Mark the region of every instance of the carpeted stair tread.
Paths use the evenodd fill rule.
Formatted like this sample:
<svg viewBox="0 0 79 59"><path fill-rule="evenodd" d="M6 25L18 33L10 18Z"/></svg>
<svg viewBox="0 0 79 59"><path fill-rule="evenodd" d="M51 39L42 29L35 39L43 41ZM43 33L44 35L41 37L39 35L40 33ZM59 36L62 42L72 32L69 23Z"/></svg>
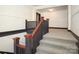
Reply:
<svg viewBox="0 0 79 59"><path fill-rule="evenodd" d="M52 41L48 39L47 40L45 39L44 41L44 39L40 41L40 44L44 44L52 46L53 45L57 46L63 48L61 47L68 49L77 49L78 51L78 46L77 48L76 43L71 43L63 41L64 42L58 41Z"/></svg>
<svg viewBox="0 0 79 59"><path fill-rule="evenodd" d="M71 33L64 34L66 33L61 34L63 33L60 34L52 33L48 33L44 35L43 38L50 38L59 39L66 40L70 41L68 40L72 41L77 42L77 39L73 37L74 36L69 34Z"/></svg>
<svg viewBox="0 0 79 59"><path fill-rule="evenodd" d="M54 54L52 53L57 54L74 54L78 52L75 50L71 50L73 49L69 50L65 49L54 46L50 47L46 45L45 47L45 45L41 45L37 48L37 52L42 51L46 51L48 55L49 54Z"/></svg>
<svg viewBox="0 0 79 59"><path fill-rule="evenodd" d="M42 40L40 40L40 44L37 48L37 50L36 54L77 54L78 52L78 48L76 44L78 41L72 34L65 29L52 29L50 32L44 35Z"/></svg>

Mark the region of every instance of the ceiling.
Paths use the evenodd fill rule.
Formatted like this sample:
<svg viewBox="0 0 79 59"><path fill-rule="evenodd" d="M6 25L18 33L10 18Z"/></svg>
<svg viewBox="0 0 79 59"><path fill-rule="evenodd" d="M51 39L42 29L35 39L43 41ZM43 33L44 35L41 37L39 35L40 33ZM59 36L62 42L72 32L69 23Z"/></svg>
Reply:
<svg viewBox="0 0 79 59"><path fill-rule="evenodd" d="M51 7L40 9L39 9L36 11L43 12L48 11L48 9L59 10L63 9L67 9L67 5L63 5L63 6Z"/></svg>

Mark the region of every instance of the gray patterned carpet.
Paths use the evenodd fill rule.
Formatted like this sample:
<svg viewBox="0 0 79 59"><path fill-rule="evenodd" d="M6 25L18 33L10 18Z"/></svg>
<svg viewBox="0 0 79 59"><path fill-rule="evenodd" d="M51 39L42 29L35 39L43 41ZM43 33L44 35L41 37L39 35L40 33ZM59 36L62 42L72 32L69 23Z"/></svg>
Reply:
<svg viewBox="0 0 79 59"><path fill-rule="evenodd" d="M52 29L49 31L50 32L44 35L42 41L41 39L40 44L37 48L37 50L36 54L77 54L78 52L78 47L76 45L77 39L75 38L74 37L71 33L64 29Z"/></svg>

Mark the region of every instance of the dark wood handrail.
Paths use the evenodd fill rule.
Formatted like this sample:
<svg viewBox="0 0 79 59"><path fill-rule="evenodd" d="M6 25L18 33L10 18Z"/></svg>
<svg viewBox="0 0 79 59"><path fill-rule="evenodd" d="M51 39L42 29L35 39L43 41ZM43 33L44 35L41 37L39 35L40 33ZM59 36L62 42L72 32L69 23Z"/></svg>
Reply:
<svg viewBox="0 0 79 59"><path fill-rule="evenodd" d="M14 43L15 43L17 47L24 48L25 48L25 45L21 44L19 44L19 42L17 43L15 42L20 40L20 38L19 37L15 37L14 39L13 37Z"/></svg>
<svg viewBox="0 0 79 59"><path fill-rule="evenodd" d="M33 30L32 37L33 37L38 30L41 25L43 21L42 19L38 24L34 31Z"/></svg>
<svg viewBox="0 0 79 59"><path fill-rule="evenodd" d="M24 45L19 43L20 37L16 37L12 39L14 39L14 52L17 53L27 53L28 54L37 52L36 51L36 49L39 44L39 42L43 37L44 34L48 33L48 20L44 20L43 16L41 19L31 34L28 34L29 32L25 35L24 36L26 40L25 41L26 44Z"/></svg>
<svg viewBox="0 0 79 59"><path fill-rule="evenodd" d="M34 37L34 36L38 30L44 20L42 16L41 20L37 25L32 34L27 34L23 36L26 38L30 38Z"/></svg>
<svg viewBox="0 0 79 59"><path fill-rule="evenodd" d="M17 47L21 48L25 48L26 46L22 44L16 44Z"/></svg>

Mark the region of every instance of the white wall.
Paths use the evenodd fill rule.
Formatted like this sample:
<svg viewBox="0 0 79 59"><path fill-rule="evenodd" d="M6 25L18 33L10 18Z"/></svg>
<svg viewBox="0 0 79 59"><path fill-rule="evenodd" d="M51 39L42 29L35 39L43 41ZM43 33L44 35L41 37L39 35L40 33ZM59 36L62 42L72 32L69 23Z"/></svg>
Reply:
<svg viewBox="0 0 79 59"><path fill-rule="evenodd" d="M15 6L11 5L3 5L5 6L0 5L0 32L10 31L15 30L25 29L25 19L30 20L31 22L33 15L32 17L33 12L32 14L33 10L32 12L33 8L32 6L25 6L21 5L23 6L17 5L18 6L14 5ZM0 37L0 51L13 52L14 52L14 45L13 38L15 37L19 37L22 38L22 42L23 41L25 33L21 33L23 34L16 34L8 36ZM22 36L23 37L21 37L21 36Z"/></svg>
<svg viewBox="0 0 79 59"><path fill-rule="evenodd" d="M14 42L13 38L16 37L20 37L20 44L26 45L25 44L25 39L24 35L28 33L24 32L23 32L21 33L15 34L7 36L1 37L0 38L0 51L10 52L14 52Z"/></svg>
<svg viewBox="0 0 79 59"><path fill-rule="evenodd" d="M79 36L79 5L72 5L71 8L72 15L71 18L72 16L71 23L71 31L72 31L77 35Z"/></svg>
<svg viewBox="0 0 79 59"><path fill-rule="evenodd" d="M71 5L68 5L68 30L71 30Z"/></svg>
<svg viewBox="0 0 79 59"><path fill-rule="evenodd" d="M56 27L67 28L68 24L67 26L68 21L66 20L68 20L67 16L68 12L67 10L67 6L63 6L65 7L62 6L60 7L56 7L52 8L53 10L54 11L50 12L45 9L41 10L43 9L38 10L41 12L42 16L46 17L44 18L49 18L49 27Z"/></svg>
<svg viewBox="0 0 79 59"><path fill-rule="evenodd" d="M36 12L40 13L41 12L37 10L44 9L55 7L58 7L62 5L34 5L33 8L33 19L35 22L36 18Z"/></svg>
<svg viewBox="0 0 79 59"><path fill-rule="evenodd" d="M0 8L0 32L9 31L15 30L24 29L25 27L25 19L30 20L32 20L32 16L33 18L32 14L33 10L32 12L33 9L32 6L30 6L26 5L28 6L21 5L23 6L19 5L3 5L5 6L1 5Z"/></svg>

